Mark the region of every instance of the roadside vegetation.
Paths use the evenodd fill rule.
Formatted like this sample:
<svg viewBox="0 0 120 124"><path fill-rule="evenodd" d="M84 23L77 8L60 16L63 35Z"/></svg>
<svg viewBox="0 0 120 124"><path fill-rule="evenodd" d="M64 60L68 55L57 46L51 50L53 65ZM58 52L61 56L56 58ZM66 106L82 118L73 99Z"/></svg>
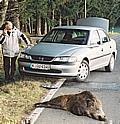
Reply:
<svg viewBox="0 0 120 124"><path fill-rule="evenodd" d="M108 33L110 37L115 36L120 34L120 33L116 32L110 32Z"/></svg>
<svg viewBox="0 0 120 124"><path fill-rule="evenodd" d="M18 72L17 73L15 77L17 81L14 83L5 84L4 81L4 76L2 64L2 56L0 52L0 124L20 124L21 119L25 118L33 109L34 102L35 103L40 101L42 97L46 95L48 91L47 89L41 87L41 84L46 83L53 83L56 81L55 79L35 77L26 77L23 79L22 80Z"/></svg>

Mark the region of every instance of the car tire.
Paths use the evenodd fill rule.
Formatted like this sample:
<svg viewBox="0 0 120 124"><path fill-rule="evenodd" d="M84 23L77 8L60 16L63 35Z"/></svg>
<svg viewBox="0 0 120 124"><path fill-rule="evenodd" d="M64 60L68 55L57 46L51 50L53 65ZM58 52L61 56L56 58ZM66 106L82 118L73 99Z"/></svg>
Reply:
<svg viewBox="0 0 120 124"><path fill-rule="evenodd" d="M78 70L77 79L76 77L77 81L81 82L85 82L88 77L90 73L89 65L87 61L83 60L80 65Z"/></svg>
<svg viewBox="0 0 120 124"><path fill-rule="evenodd" d="M108 72L112 72L114 68L115 60L114 55L112 55L109 62L108 66L105 66L105 71Z"/></svg>

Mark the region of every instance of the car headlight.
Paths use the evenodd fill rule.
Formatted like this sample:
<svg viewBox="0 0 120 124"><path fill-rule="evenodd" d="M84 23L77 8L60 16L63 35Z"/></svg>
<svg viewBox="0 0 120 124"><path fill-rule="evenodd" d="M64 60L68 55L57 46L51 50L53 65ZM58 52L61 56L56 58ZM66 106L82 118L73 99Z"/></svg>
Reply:
<svg viewBox="0 0 120 124"><path fill-rule="evenodd" d="M31 59L31 56L24 53L21 53L20 56L20 58Z"/></svg>
<svg viewBox="0 0 120 124"><path fill-rule="evenodd" d="M70 57L64 56L66 57L57 57L53 60L55 61L60 62L76 62L77 60L77 58L75 57Z"/></svg>

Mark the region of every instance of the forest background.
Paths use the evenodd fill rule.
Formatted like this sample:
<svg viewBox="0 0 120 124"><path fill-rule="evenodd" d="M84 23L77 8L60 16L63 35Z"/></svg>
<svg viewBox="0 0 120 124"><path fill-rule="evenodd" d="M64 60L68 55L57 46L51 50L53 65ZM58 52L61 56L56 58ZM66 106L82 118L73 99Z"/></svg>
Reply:
<svg viewBox="0 0 120 124"><path fill-rule="evenodd" d="M110 20L110 28L116 27L120 27L120 0L0 0L0 26L2 25L5 20L9 20L13 22L14 25L22 30L22 31L27 32L32 35L34 35L38 36L46 33L56 26L67 25L74 25L76 24L76 20L80 18L84 18L86 13L86 17L102 17Z"/></svg>

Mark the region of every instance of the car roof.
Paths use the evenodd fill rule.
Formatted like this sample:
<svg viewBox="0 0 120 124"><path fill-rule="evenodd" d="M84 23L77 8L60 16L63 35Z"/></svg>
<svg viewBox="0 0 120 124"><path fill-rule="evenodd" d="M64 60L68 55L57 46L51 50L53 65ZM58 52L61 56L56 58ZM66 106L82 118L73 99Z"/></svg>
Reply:
<svg viewBox="0 0 120 124"><path fill-rule="evenodd" d="M101 29L101 28L89 26L59 26L57 27L52 28L55 29L76 29L89 30L96 30Z"/></svg>

